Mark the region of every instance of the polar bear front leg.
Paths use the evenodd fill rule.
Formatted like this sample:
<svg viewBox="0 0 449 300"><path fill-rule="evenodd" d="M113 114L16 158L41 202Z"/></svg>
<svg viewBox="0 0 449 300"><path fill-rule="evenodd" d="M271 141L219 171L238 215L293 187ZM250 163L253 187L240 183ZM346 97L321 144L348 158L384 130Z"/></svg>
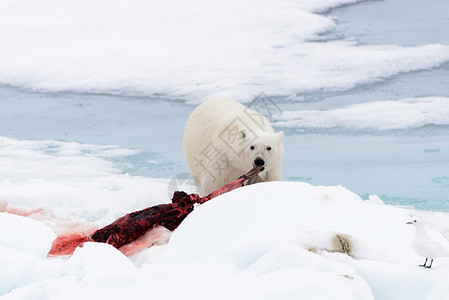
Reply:
<svg viewBox="0 0 449 300"><path fill-rule="evenodd" d="M233 181L240 177L245 172L238 172L236 169L220 160L212 160L208 162L208 163L202 174L199 187L198 185L199 191L200 196L206 196L217 189L222 187L223 185Z"/></svg>
<svg viewBox="0 0 449 300"><path fill-rule="evenodd" d="M214 181L215 177L213 176L212 176L206 172L201 178L199 185L197 185L198 190L198 194L203 197L209 195L214 189Z"/></svg>
<svg viewBox="0 0 449 300"><path fill-rule="evenodd" d="M282 177L281 167L279 166L278 166L269 170L266 175L266 181L281 181L283 180Z"/></svg>

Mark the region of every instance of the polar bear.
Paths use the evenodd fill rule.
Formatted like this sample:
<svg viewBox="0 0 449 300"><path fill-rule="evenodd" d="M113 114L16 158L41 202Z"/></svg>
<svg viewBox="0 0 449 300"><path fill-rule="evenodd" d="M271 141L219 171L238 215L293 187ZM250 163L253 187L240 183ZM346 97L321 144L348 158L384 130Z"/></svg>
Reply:
<svg viewBox="0 0 449 300"><path fill-rule="evenodd" d="M204 196L228 183L233 181L250 170L255 165L263 167L259 175L264 181L282 181L281 162L284 152L282 142L285 133L281 131L276 134L266 117L227 97L215 97L199 105L191 114L187 122L184 134L183 143L185 158L192 174L199 194Z"/></svg>

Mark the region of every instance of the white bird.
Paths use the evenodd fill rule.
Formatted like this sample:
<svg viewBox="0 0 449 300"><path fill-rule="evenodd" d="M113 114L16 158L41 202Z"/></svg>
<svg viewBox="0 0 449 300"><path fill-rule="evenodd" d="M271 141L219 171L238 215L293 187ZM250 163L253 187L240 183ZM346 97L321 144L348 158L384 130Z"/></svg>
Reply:
<svg viewBox="0 0 449 300"><path fill-rule="evenodd" d="M449 256L449 242L444 236L439 233L434 231L430 231L426 230L424 223L420 219L414 218L409 222L405 223L414 225L416 229L415 233L415 237L412 245L417 254L426 258L424 265L418 265L427 268L431 268L434 259L440 257L445 256ZM432 259L429 266L426 265L429 258Z"/></svg>

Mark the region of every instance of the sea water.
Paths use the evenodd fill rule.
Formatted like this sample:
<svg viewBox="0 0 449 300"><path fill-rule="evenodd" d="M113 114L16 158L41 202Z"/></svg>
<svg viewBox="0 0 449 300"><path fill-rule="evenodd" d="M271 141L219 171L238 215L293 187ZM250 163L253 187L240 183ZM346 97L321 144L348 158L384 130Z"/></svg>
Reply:
<svg viewBox="0 0 449 300"><path fill-rule="evenodd" d="M289 172L290 179L303 180L316 184L340 184L349 188L365 197L371 193L376 193L386 203L413 207L423 209L448 211L449 205L449 126L443 125L428 124L423 126L411 127L398 130L378 130L378 128L318 128L314 127L290 128L285 130L296 137L294 143L287 145L285 161L294 161L296 176ZM436 0L427 2L417 0L409 1L368 1L331 10L325 14L336 19L337 25L335 29L322 35L323 39L346 39L353 40L360 45L395 45L412 46L436 43L449 44L449 20L445 12L449 11L449 2ZM300 103L295 103L295 110L333 110L364 102L435 96L447 97L449 93L449 64L446 63L439 67L416 72L402 73L382 82L362 85L340 92L324 92L316 91L299 95Z"/></svg>
<svg viewBox="0 0 449 300"><path fill-rule="evenodd" d="M385 101L421 97L449 97L449 65L445 64L424 70L404 72L364 83L359 82L348 88L343 84L337 88L307 88L293 95L283 96L259 86L257 91L252 87L252 97L256 98L260 93L279 107L279 116L274 116L273 123L276 130L283 130L286 134L284 145L283 173L286 180L310 182L315 185L342 185L365 198L376 193L387 204L410 206L420 209L449 211L449 124L442 122L428 122L421 126L406 125L385 130L375 119L370 127L345 126L345 117L336 118L333 126L321 127L322 119L311 125L291 125L279 121L289 112L308 111L313 114L351 108L351 105L378 102L384 106ZM171 178L184 175L188 172L182 149L183 130L188 117L200 100L195 103L183 101L182 97L167 94L127 96L114 91L114 95L95 91L89 92L64 92L34 91L2 84L0 88L0 136L24 140L53 140L104 145L117 145L122 148L138 150L129 155L108 158L125 173L135 176ZM387 1L369 1L330 10L322 14L335 20L337 26L322 33L311 41L319 50L319 44L331 41L350 41L361 47L368 45L383 45L416 46L437 43L448 46L449 22L445 13L446 0L422 1ZM362 119L369 119L372 113L369 109L361 109ZM246 104L251 105L251 98L246 97ZM337 78L340 72L333 70Z"/></svg>
<svg viewBox="0 0 449 300"><path fill-rule="evenodd" d="M307 147L311 147L311 160L302 158L299 165L307 166L308 174L305 178L315 183L317 178L327 184L341 184L361 194L375 192L387 203L398 205L412 206L416 208L447 211L449 207L449 126L443 125L428 124L423 126L411 127L398 130L384 130L353 128L334 128L325 130L314 128L303 129L299 134ZM337 25L335 29L323 35L323 39L352 39L360 45L395 45L412 46L436 43L449 44L449 20L445 12L449 11L449 2L436 0L425 2L417 0L407 1L368 1L335 9L326 14L336 19ZM303 109L325 110L336 109L357 103L384 100L397 100L406 98L436 96L447 97L449 93L449 63L439 67L426 70L399 74L390 79L378 83L362 85L340 92L330 92L306 94L303 98ZM302 146L296 145L297 150Z"/></svg>

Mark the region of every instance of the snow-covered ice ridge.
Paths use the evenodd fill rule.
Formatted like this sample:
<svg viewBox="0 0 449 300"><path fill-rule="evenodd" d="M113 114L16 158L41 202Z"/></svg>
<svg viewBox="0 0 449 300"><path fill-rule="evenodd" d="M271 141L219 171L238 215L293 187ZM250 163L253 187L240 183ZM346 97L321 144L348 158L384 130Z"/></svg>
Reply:
<svg viewBox="0 0 449 300"><path fill-rule="evenodd" d="M1 5L0 16L0 83L43 91L67 91L135 95L161 95L173 99L183 99L197 104L215 93L225 93L242 101L249 101L262 90L268 94L291 96L310 90L343 90L362 84L376 82L400 73L436 67L449 60L449 46L437 44L409 47L391 45L379 46L360 46L351 41L323 41L320 35L335 28L334 19L318 14L331 8L359 1L355 0L294 1L290 0L240 1L236 0L213 2L202 0L186 1L174 0L162 2L135 0L125 2L117 1L40 0L32 1L3 0Z"/></svg>
<svg viewBox="0 0 449 300"><path fill-rule="evenodd" d="M443 97L426 97L422 98L412 98L393 101L375 101L364 103L354 104L343 108L324 110L285 111L275 117L275 126L291 128L318 128L322 129L337 128L343 128L355 130L372 129L384 131L387 130L418 128L428 125L432 125L449 126L449 98Z"/></svg>
<svg viewBox="0 0 449 300"><path fill-rule="evenodd" d="M158 179L142 177L134 177L122 172L120 158L135 154L137 150L125 149L114 146L104 146L71 142L47 141L25 141L0 137L0 207L10 205L20 209L47 207L60 217L68 217L96 222L101 226L106 225L122 215L136 208L141 209L149 206L168 201L167 194L168 179Z"/></svg>
<svg viewBox="0 0 449 300"><path fill-rule="evenodd" d="M0 299L119 299L149 295L158 299L299 299L444 299L448 294L449 258L436 258L431 269L418 267L424 260L413 251L414 227L405 224L412 214L422 216L429 226L449 237L449 215L439 212L421 212L383 204L374 194L364 200L343 186L316 186L299 182L280 182L264 183L242 188L216 198L195 209L175 231L167 245L152 247L128 259L121 252L106 244L86 244L67 260L45 258L58 231L74 227L106 225L124 214L167 201L168 180L124 175L110 158L131 155L134 151L115 147L48 141L24 141L0 138L0 162L12 175L2 179L0 186L0 227L8 230L0 230ZM30 217L25 217L3 211L28 213L38 208L43 209Z"/></svg>
<svg viewBox="0 0 449 300"><path fill-rule="evenodd" d="M438 258L430 270L417 266L423 260L412 249L413 227L404 223L411 219L407 210L382 204L376 197L364 201L350 191L340 186L313 186L307 183L273 182L242 188L221 196L195 209L173 234L166 246L155 246L134 256L130 260L110 245L89 243L78 249L68 261L45 258L55 236L49 227L32 219L0 212L0 225L11 229L0 231L0 243L2 271L0 275L0 296L4 299L119 299L149 295L157 299L302 299L444 299L448 294L449 258ZM440 214L431 214L428 219L439 224L439 229L448 235L449 216ZM84 203L88 211L93 206L89 203ZM132 196L122 199L132 201Z"/></svg>

